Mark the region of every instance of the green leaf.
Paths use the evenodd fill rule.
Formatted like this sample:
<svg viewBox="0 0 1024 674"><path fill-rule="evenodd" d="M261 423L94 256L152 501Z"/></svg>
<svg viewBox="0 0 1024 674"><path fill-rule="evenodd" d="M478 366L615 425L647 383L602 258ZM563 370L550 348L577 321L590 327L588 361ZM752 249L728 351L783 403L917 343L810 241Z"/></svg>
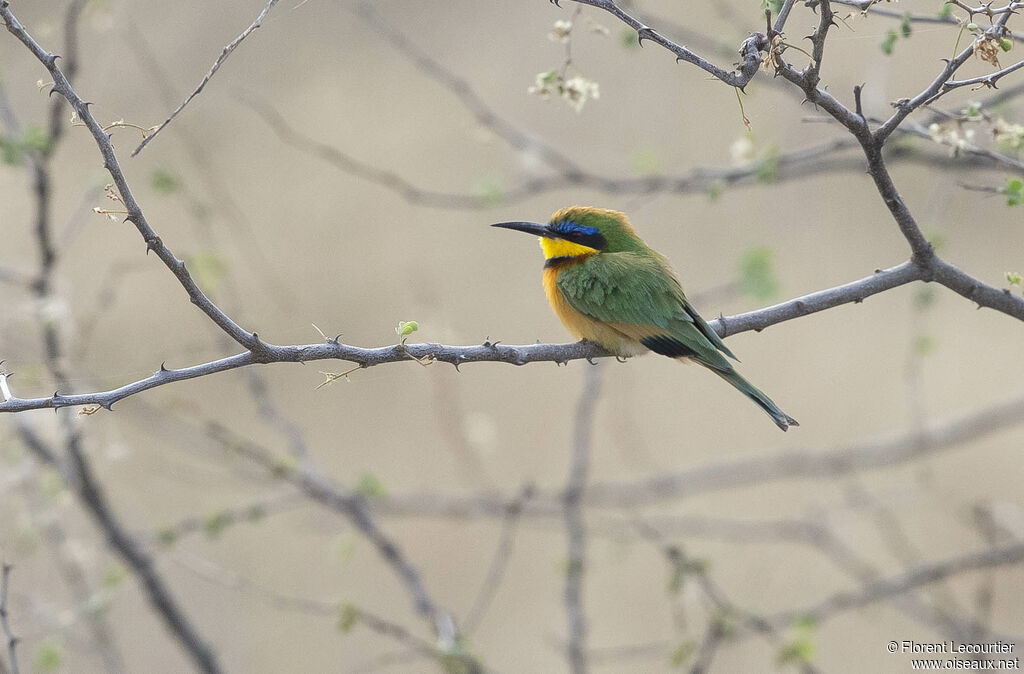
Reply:
<svg viewBox="0 0 1024 674"><path fill-rule="evenodd" d="M778 665L809 663L813 658L815 651L813 642L808 638L799 638L783 646L778 653L776 658Z"/></svg>
<svg viewBox="0 0 1024 674"><path fill-rule="evenodd" d="M1024 281L1024 277L1018 272L1009 272L1009 270L1006 274L1006 278L1007 282L1011 285L1021 285Z"/></svg>
<svg viewBox="0 0 1024 674"><path fill-rule="evenodd" d="M621 31L620 36L620 44L625 48L631 50L638 49L640 45L637 40L637 32L631 29L627 28Z"/></svg>
<svg viewBox="0 0 1024 674"><path fill-rule="evenodd" d="M1006 187L999 190L1007 196L1007 206L1016 206L1024 203L1024 180L1017 178L1008 179Z"/></svg>
<svg viewBox="0 0 1024 674"><path fill-rule="evenodd" d="M231 519L228 513L224 511L216 511L205 518L203 525L204 533L210 538L217 538L222 532L226 526L230 523Z"/></svg>
<svg viewBox="0 0 1024 674"><path fill-rule="evenodd" d="M187 267L198 284L209 292L215 292L226 274L228 267L227 263L215 253L206 251L194 254L187 259Z"/></svg>
<svg viewBox="0 0 1024 674"><path fill-rule="evenodd" d="M17 142L3 135L0 139L0 161L5 164L11 166L19 166L22 162L23 158L21 148Z"/></svg>
<svg viewBox="0 0 1024 674"><path fill-rule="evenodd" d="M904 13L904 14L901 20L900 29L901 34L905 38L910 38L912 31L912 24L911 19L909 13Z"/></svg>
<svg viewBox="0 0 1024 674"><path fill-rule="evenodd" d="M356 489L359 493L368 498L372 498L385 496L387 492L385 486L378 477L371 473L364 473L359 479Z"/></svg>
<svg viewBox="0 0 1024 674"><path fill-rule="evenodd" d="M812 615L803 615L794 620L794 629L812 631L818 626L818 620Z"/></svg>
<svg viewBox="0 0 1024 674"><path fill-rule="evenodd" d="M723 609L712 618L713 623L719 631L724 639L731 639L736 636L737 628L737 624L736 617L727 609Z"/></svg>
<svg viewBox="0 0 1024 674"><path fill-rule="evenodd" d="M57 670L61 666L63 657L63 647L61 641L56 637L47 637L35 651L33 659L36 671L44 672Z"/></svg>
<svg viewBox="0 0 1024 674"><path fill-rule="evenodd" d="M113 565L105 571L102 583L105 588L116 588L122 583L127 576L127 571L125 567L121 565Z"/></svg>
<svg viewBox="0 0 1024 674"><path fill-rule="evenodd" d="M296 467L296 461L291 457L286 457L286 458L275 460L270 467L270 471L273 476L279 478L285 478L291 475L294 471Z"/></svg>
<svg viewBox="0 0 1024 674"><path fill-rule="evenodd" d="M894 29L890 29L887 33L885 38L881 44L880 47L882 51L885 55L892 55L894 50L895 44L898 39L898 32Z"/></svg>
<svg viewBox="0 0 1024 674"><path fill-rule="evenodd" d="M489 206L495 206L502 203L504 196L500 183L496 179L489 177L481 177L477 182L475 189L476 194Z"/></svg>
<svg viewBox="0 0 1024 674"><path fill-rule="evenodd" d="M166 195L175 192L180 186L179 179L173 174L167 171L161 170L155 170L151 176L151 186L157 193Z"/></svg>
<svg viewBox="0 0 1024 674"><path fill-rule="evenodd" d="M766 300L776 295L779 291L779 283L774 270L774 253L768 246L757 246L746 251L741 255L738 267L740 288L742 292L760 300Z"/></svg>
<svg viewBox="0 0 1024 674"><path fill-rule="evenodd" d="M917 354L922 356L926 356L933 352L937 347L937 340L934 336L928 335L920 335L914 339L914 349Z"/></svg>
<svg viewBox="0 0 1024 674"><path fill-rule="evenodd" d="M45 155L50 149L50 136L40 127L33 125L25 128L20 139L20 145L26 151L35 151Z"/></svg>
<svg viewBox="0 0 1024 674"><path fill-rule="evenodd" d="M757 167L756 178L760 183L771 183L776 181L778 177L778 149L773 147L767 149Z"/></svg>
<svg viewBox="0 0 1024 674"><path fill-rule="evenodd" d="M669 662L671 667L677 669L683 668L688 662L696 650L695 643L687 641L683 643L672 651L669 655Z"/></svg>
<svg viewBox="0 0 1024 674"><path fill-rule="evenodd" d="M653 150L645 148L634 151L631 158L631 164L634 171L641 175L650 175L656 173L659 168L659 159L657 153Z"/></svg>
<svg viewBox="0 0 1024 674"><path fill-rule="evenodd" d="M942 7L936 16L941 19L948 19L952 17L953 5L947 2Z"/></svg>
<svg viewBox="0 0 1024 674"><path fill-rule="evenodd" d="M415 332L419 329L418 322L414 321L399 321L396 332L402 339L404 344L404 338L407 337Z"/></svg>
<svg viewBox="0 0 1024 674"><path fill-rule="evenodd" d="M352 604L347 602L343 602L339 604L338 611L337 629L344 633L350 632L356 624L360 615L358 608Z"/></svg>
<svg viewBox="0 0 1024 674"><path fill-rule="evenodd" d="M933 305L937 296L935 289L931 286L923 285L918 288L913 297L913 304L916 309L920 310L924 310Z"/></svg>
<svg viewBox="0 0 1024 674"><path fill-rule="evenodd" d="M762 0L761 7L762 14L766 9L771 11L773 16L778 16L784 3L783 0Z"/></svg>
<svg viewBox="0 0 1024 674"><path fill-rule="evenodd" d="M1008 52L1012 50L1013 46L1013 41L1006 37L1001 37L998 41L1000 48L1003 52Z"/></svg>
<svg viewBox="0 0 1024 674"><path fill-rule="evenodd" d="M793 625L794 638L780 649L777 655L777 661L778 665L789 664L807 664L813 659L815 653L814 636L817 623L813 617L804 616L797 619Z"/></svg>
<svg viewBox="0 0 1024 674"><path fill-rule="evenodd" d="M50 149L50 139L46 132L38 126L28 126L19 137L12 137L8 135L0 136L0 161L11 166L18 166L22 164L25 153L33 153L46 154Z"/></svg>
<svg viewBox="0 0 1024 674"><path fill-rule="evenodd" d="M160 544L166 547L169 547L175 543L178 537L178 533L175 528L169 526L159 530L157 536Z"/></svg>

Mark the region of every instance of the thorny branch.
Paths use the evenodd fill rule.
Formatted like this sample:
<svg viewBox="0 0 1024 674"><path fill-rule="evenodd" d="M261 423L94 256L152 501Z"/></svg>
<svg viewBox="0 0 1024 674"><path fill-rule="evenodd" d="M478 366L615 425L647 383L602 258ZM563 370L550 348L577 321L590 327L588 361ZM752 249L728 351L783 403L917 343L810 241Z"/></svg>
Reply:
<svg viewBox="0 0 1024 674"><path fill-rule="evenodd" d="M572 360L608 357L608 353L598 345L585 341L569 344L539 344L510 346L489 342L474 346L455 346L435 344L404 344L375 348L361 348L330 340L325 343L290 346L280 346L262 343L259 360L249 351L205 363L179 369L167 369L164 365L151 376L109 391L80 394L63 394L59 392L47 397L31 398L10 397L0 403L0 412L19 412L32 409L57 409L70 406L98 405L107 409L122 399L162 385L235 369L257 363L296 362L336 359L352 362L364 368L383 364L415 360L421 363L442 362L458 367L473 362L500 362L517 365L543 361L564 364ZM762 330L772 325L844 304L861 302L872 295L924 278L921 270L909 261L863 279L750 312L713 320L708 323L723 337L751 330ZM7 386L7 375L0 371L0 382Z"/></svg>
<svg viewBox="0 0 1024 674"><path fill-rule="evenodd" d="M911 261L926 280L936 281L982 306L989 306L1024 321L1024 299L983 283L939 258L900 195L887 169L882 152L886 140L911 113L940 96L944 86L974 53L974 45L969 45L954 58L946 62L942 71L927 88L913 98L898 101L893 115L873 132L862 115L850 110L825 89L819 87L828 31L836 24L829 0L817 0L807 3L817 9L820 20L811 37L812 61L800 72L782 58L782 54L775 54L776 72L801 89L807 100L824 110L851 133L862 146L871 176L881 197L910 246L913 255ZM655 33L627 15L610 0L574 0L608 10L632 28L641 30L641 39ZM1001 37L1012 11L1007 10L998 15L992 26L974 40Z"/></svg>
<svg viewBox="0 0 1024 674"><path fill-rule="evenodd" d="M54 82L52 90L66 99L78 117L90 131L104 159L104 167L109 173L116 186L127 211L126 221L132 222L146 243L147 251L153 251L175 276L186 291L191 301L235 341L254 352L258 352L262 344L256 334L247 332L219 309L202 291L185 267L184 263L173 254L149 224L133 194L110 142L110 136L96 120L89 109L89 103L80 98L57 62L58 56L47 51L34 40L10 10L7 0L0 0L0 15L8 31L26 46L48 71Z"/></svg>
<svg viewBox="0 0 1024 674"><path fill-rule="evenodd" d="M184 286L193 302L236 341L246 347L250 352L179 370L161 370L148 378L108 392L75 396L57 394L45 399L10 399L0 405L0 412L98 403L106 408L125 396L169 382L206 375L258 362L298 362L326 358L343 358L364 366L413 358L430 358L456 364L484 360L524 363L533 360L560 361L602 355L594 345L510 347L490 346L467 348L420 345L371 350L336 344L283 347L263 343L257 336L242 329L200 290L181 262L167 249L149 226L131 194L106 134L89 113L87 105L76 95L54 59L33 40L5 6L0 6L0 13L10 30L43 62L54 77L54 90L66 97L90 129L105 158L106 165L119 188L132 221L146 239L148 248L156 252ZM822 292L737 318L721 320L715 327L723 334L734 334L745 329L761 329L775 323L850 301L861 301L865 296L914 280L935 280L978 303L1024 320L1024 300L975 279L936 257L896 190L881 158L882 128L872 137L866 123L817 86L819 61L799 73L783 62L780 66L783 75L803 88L808 97L850 129L865 148L873 179L912 247L913 261L856 283ZM822 19L813 37L815 53L820 60L831 17L827 2L821 2ZM621 13L612 2L596 1L590 4Z"/></svg>
<svg viewBox="0 0 1024 674"><path fill-rule="evenodd" d="M41 461L59 469L66 485L77 494L86 512L106 535L109 545L124 560L145 586L150 603L200 671L220 672L215 655L172 596L150 560L138 547L127 533L111 507L104 491L93 471L85 452L83 435L70 415L62 413L59 417L64 447L62 453L51 447L22 419L18 420L17 429L25 445ZM36 297L45 302L51 298L57 253L52 235L50 161L64 130L62 120L63 104L61 98L53 98L50 106L48 143L45 151L38 152L32 157L36 213L35 234L40 252L39 273L32 287ZM63 363L63 347L57 326L53 321L42 321L45 363L58 387L67 389L70 385ZM77 72L77 24L85 0L76 0L69 7L65 18L66 74L60 73L64 87L70 92L70 79ZM0 2L0 14L11 32L29 39L11 14L6 2ZM4 374L0 374L4 394L8 389ZM109 663L118 664L117 658L110 660L104 648ZM56 58L48 54L51 67Z"/></svg>
<svg viewBox="0 0 1024 674"><path fill-rule="evenodd" d="M677 61L683 61L693 64L728 85L743 89L757 73L761 63L761 53L769 47L768 39L763 33L752 33L741 45L739 51L741 60L735 71L727 71L682 46L677 44L646 25L623 10L613 0L573 0L579 3L593 6L607 11L637 32L639 44L646 40L654 42L676 55ZM557 5L557 0L551 0Z"/></svg>
<svg viewBox="0 0 1024 674"><path fill-rule="evenodd" d="M226 45L210 69L202 79L199 84L185 100L172 112L170 116L151 133L147 135L131 154L133 158L166 127L204 88L230 55L246 37L262 25L264 18L279 0L270 0L253 22L231 42Z"/></svg>

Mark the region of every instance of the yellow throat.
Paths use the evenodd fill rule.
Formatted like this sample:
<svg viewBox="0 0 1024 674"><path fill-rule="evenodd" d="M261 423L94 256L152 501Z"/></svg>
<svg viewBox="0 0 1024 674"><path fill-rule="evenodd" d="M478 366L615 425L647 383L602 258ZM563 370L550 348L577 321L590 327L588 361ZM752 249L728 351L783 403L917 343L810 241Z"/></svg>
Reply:
<svg viewBox="0 0 1024 674"><path fill-rule="evenodd" d="M599 250L583 245L562 239L543 237L540 240L540 245L544 254L546 259L565 257L573 257L596 254Z"/></svg>

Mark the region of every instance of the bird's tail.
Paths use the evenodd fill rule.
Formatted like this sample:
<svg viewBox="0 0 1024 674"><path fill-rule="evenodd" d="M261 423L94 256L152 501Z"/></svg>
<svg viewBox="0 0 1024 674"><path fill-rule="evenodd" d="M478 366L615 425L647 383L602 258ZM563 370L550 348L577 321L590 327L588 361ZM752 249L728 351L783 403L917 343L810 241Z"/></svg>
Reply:
<svg viewBox="0 0 1024 674"><path fill-rule="evenodd" d="M786 431L789 426L800 426L797 421L783 412L769 397L749 382L734 369L730 368L729 370L712 369L712 370L748 397L767 413L781 430Z"/></svg>

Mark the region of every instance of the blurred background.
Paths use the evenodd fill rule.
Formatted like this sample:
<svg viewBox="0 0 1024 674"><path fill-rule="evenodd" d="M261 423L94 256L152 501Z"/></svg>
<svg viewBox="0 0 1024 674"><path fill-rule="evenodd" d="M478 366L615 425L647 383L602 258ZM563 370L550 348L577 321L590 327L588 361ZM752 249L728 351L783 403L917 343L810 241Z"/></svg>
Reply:
<svg viewBox="0 0 1024 674"><path fill-rule="evenodd" d="M560 497L569 475L581 397L594 404L584 507L586 654L593 672L685 671L708 661L710 671L905 671L911 656L885 652L888 641L1012 641L1024 634L1024 574L1019 563L960 565L933 582L867 600L872 583L1015 544L1024 536L1024 343L1019 322L937 287L914 283L852 304L727 339L745 374L802 424L784 435L754 406L709 373L653 356L618 362L552 364L382 365L318 386L347 362L260 366L157 388L90 415L39 411L0 418L0 555L12 566L7 607L23 671L187 672L195 666L151 607L141 582L83 509L64 460L48 465L24 443L29 435L58 448L75 432L111 507L226 671L420 672L455 667L394 567L341 510L314 499L295 476L318 474L360 504L418 575L431 600L463 628L461 650L497 672L568 672L565 589L571 568ZM91 0L79 4L76 90L110 131L123 169L151 225L213 298L244 327L277 344L314 343L326 335L359 346L393 345L398 321L418 321L410 342L527 344L570 340L543 298L540 254L533 240L486 226L507 219L544 221L560 207L582 204L625 210L648 243L668 257L705 317L740 313L861 278L906 260L910 252L852 147L845 132L764 71L741 96L652 43L638 49L634 34L606 12L544 2L279 2L200 93L136 158L140 130L164 121L265 4ZM43 344L49 326L61 341L59 363L75 393L100 390L238 352L195 306L130 225L92 210L120 208L103 193L109 179L91 136L60 107L63 135L49 163L51 228L58 259L47 295L30 290L40 266L32 156L47 143L47 72L6 31L0 41L4 164L0 166L0 353L17 397L47 396L57 387ZM1024 269L1020 210L993 191L1020 177L1021 142L993 137L997 121L1024 122L1013 74L1000 83L1010 94L961 123L922 110L889 143L890 170L903 197L942 256L986 283L1011 289L1005 273ZM913 21L837 7L822 82L845 105L863 82L865 114L881 118L930 83L959 38L956 24ZM628 6L654 28L729 69L740 41L765 24L759 2L680 3L646 0ZM12 2L10 7L44 48L64 55L66 2ZM787 41L804 48L818 17L798 2L787 24ZM1000 92L962 88L941 99L936 108L955 114ZM882 10L937 18L941 2L907 1ZM992 65L973 58L959 76L991 73ZM588 176L574 184L564 178L569 165ZM806 58L793 48L785 55L801 68Z"/></svg>

